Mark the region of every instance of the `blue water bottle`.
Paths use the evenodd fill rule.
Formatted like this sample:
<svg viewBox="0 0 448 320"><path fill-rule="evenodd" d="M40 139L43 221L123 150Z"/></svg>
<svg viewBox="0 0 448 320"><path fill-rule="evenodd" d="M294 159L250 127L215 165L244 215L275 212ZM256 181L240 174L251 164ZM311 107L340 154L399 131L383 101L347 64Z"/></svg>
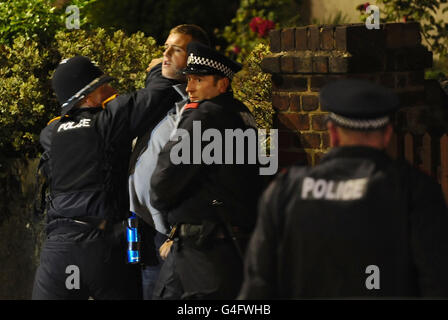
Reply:
<svg viewBox="0 0 448 320"><path fill-rule="evenodd" d="M127 257L127 262L130 264L135 264L140 262L140 239L138 231L138 219L135 213L131 211L131 214L127 221L127 240L128 244Z"/></svg>

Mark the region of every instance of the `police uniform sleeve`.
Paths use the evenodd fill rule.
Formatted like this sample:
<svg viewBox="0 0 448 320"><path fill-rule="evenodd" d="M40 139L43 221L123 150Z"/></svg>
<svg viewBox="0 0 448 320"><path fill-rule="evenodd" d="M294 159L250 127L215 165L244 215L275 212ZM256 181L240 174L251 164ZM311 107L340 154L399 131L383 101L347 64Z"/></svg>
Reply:
<svg viewBox="0 0 448 320"><path fill-rule="evenodd" d="M121 95L107 103L100 122L100 129L102 128L108 133L119 133L123 127L124 123L127 123L131 137L142 136L152 126L162 119L168 110L173 106L175 101L179 99L179 95L172 86L174 81L163 77L159 71L153 70L154 74L150 74L146 87L135 92L128 94Z"/></svg>
<svg viewBox="0 0 448 320"><path fill-rule="evenodd" d="M195 149L194 148L194 143L201 144L201 141L194 141L193 126L196 121L201 124L201 130L218 126L207 109L206 104L197 109L185 110L174 134L168 143L161 150L158 157L157 165L151 178L151 185L150 198L151 204L157 209L161 211L165 211L177 206L183 199L189 196L200 183L201 171L205 169L203 165L193 163ZM176 157L186 151L189 155L186 162L179 162L171 157ZM199 151L202 152L202 145Z"/></svg>
<svg viewBox="0 0 448 320"><path fill-rule="evenodd" d="M423 174L417 173L412 176L411 184L412 188L411 203L410 202L411 211L411 245L417 270L419 275L420 295L426 297L448 297L448 212L440 186Z"/></svg>
<svg viewBox="0 0 448 320"><path fill-rule="evenodd" d="M284 187L287 177L286 173L282 173L268 187L260 199L258 206L258 216L256 226L251 238L245 257L244 278L243 284L238 299L242 300L269 299L278 298L276 293L278 280L277 278L278 252L278 246L280 241L282 230L281 216L280 213L284 211L281 207L284 207Z"/></svg>

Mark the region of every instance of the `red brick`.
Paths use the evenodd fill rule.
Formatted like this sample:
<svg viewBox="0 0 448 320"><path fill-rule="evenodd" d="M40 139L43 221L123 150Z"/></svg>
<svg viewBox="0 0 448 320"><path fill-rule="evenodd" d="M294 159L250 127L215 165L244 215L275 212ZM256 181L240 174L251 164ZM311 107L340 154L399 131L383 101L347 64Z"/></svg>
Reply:
<svg viewBox="0 0 448 320"><path fill-rule="evenodd" d="M286 28L288 29L283 29L281 33L281 47L282 51L293 51L295 48L295 28Z"/></svg>
<svg viewBox="0 0 448 320"><path fill-rule="evenodd" d="M333 50L335 46L334 41L335 43L334 36L334 27L332 26L325 26L320 29L320 48L323 50Z"/></svg>
<svg viewBox="0 0 448 320"><path fill-rule="evenodd" d="M299 76L291 75L278 75L276 74L272 76L272 82L273 90L278 91L293 91L300 92L307 91L308 89L307 78Z"/></svg>
<svg viewBox="0 0 448 320"><path fill-rule="evenodd" d="M289 55L284 55L286 56L282 56L280 60L281 68L281 72L284 73L293 73L295 72L294 67L294 57Z"/></svg>
<svg viewBox="0 0 448 320"><path fill-rule="evenodd" d="M319 76L321 75L316 76L314 75L309 78L310 86L310 90L313 91L320 91L320 89L328 83L336 80L341 79L341 76L339 75Z"/></svg>
<svg viewBox="0 0 448 320"><path fill-rule="evenodd" d="M313 59L313 73L328 73L328 57L326 56L314 56Z"/></svg>
<svg viewBox="0 0 448 320"><path fill-rule="evenodd" d="M404 47L413 47L417 46L421 44L420 23L418 22L410 22L404 24L403 35L403 43Z"/></svg>
<svg viewBox="0 0 448 320"><path fill-rule="evenodd" d="M302 98L302 107L303 111L313 111L318 109L319 105L319 99L317 95L303 95Z"/></svg>
<svg viewBox="0 0 448 320"><path fill-rule="evenodd" d="M346 51L347 49L347 25L343 25L345 26L337 26L335 29L335 35L334 33L335 41L335 47L337 50Z"/></svg>
<svg viewBox="0 0 448 320"><path fill-rule="evenodd" d="M325 131L327 130L326 123L327 115L325 114L313 114L315 115L311 115L311 129L315 131Z"/></svg>
<svg viewBox="0 0 448 320"><path fill-rule="evenodd" d="M335 28L335 46L337 50L343 51L347 51L351 53L371 53L372 56L377 56L384 51L384 29L375 30L377 29L368 30L364 24L351 24L349 25L339 26Z"/></svg>
<svg viewBox="0 0 448 320"><path fill-rule="evenodd" d="M276 52L280 52L281 50L281 29L276 29L278 30L271 30L269 34L270 44L270 51L274 53Z"/></svg>
<svg viewBox="0 0 448 320"><path fill-rule="evenodd" d="M293 112L297 112L300 111L300 107L301 105L300 101L301 96L299 95L291 95L290 98L290 108L289 110Z"/></svg>
<svg viewBox="0 0 448 320"><path fill-rule="evenodd" d="M308 35L308 31L307 27L297 27L295 31L295 46L296 50L307 50L308 48L307 43Z"/></svg>
<svg viewBox="0 0 448 320"><path fill-rule="evenodd" d="M282 111L287 111L289 108L289 97L288 95L272 94L272 105L275 110Z"/></svg>
<svg viewBox="0 0 448 320"><path fill-rule="evenodd" d="M384 25L384 26L386 34L386 47L392 49L396 48L400 48L404 46L403 27L403 23L388 23Z"/></svg>
<svg viewBox="0 0 448 320"><path fill-rule="evenodd" d="M291 113L289 113L279 112L276 116L277 119L278 129L286 129L294 131L299 130L309 130L310 126L309 122L309 118L307 114Z"/></svg>
<svg viewBox="0 0 448 320"><path fill-rule="evenodd" d="M354 71L354 66L352 58L350 57L335 56L329 58L329 72L332 73L349 73Z"/></svg>
<svg viewBox="0 0 448 320"><path fill-rule="evenodd" d="M315 152L314 155L314 160L313 165L318 165L322 160L322 158L327 154L324 152Z"/></svg>
<svg viewBox="0 0 448 320"><path fill-rule="evenodd" d="M267 73L280 73L280 57L279 55L273 56L275 55L269 55L271 56L267 56L262 60L260 65L262 70Z"/></svg>
<svg viewBox="0 0 448 320"><path fill-rule="evenodd" d="M330 136L328 133L323 133L322 136L322 147L320 148L324 149L327 149L331 147Z"/></svg>
<svg viewBox="0 0 448 320"><path fill-rule="evenodd" d="M319 34L319 30L318 26L309 26L308 29L308 44L307 46L309 50L313 50L314 51L319 50L320 46Z"/></svg>
<svg viewBox="0 0 448 320"><path fill-rule="evenodd" d="M306 149L310 148L315 149L320 149L321 145L321 138L320 134L316 133L301 133L300 135L300 139L301 147Z"/></svg>
<svg viewBox="0 0 448 320"><path fill-rule="evenodd" d="M300 56L295 59L295 69L294 69L296 73L312 73L313 71L313 61L311 56Z"/></svg>

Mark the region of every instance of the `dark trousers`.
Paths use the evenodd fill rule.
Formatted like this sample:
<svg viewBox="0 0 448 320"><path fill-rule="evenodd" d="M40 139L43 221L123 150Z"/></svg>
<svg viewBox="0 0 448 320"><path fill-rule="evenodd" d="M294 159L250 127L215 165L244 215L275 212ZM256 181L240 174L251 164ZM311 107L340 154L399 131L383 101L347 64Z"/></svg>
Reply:
<svg viewBox="0 0 448 320"><path fill-rule="evenodd" d="M40 258L40 264L36 272L32 296L34 300L86 299L90 297L101 300L132 299L141 299L141 282L139 266L126 264L126 249L123 243L114 245L100 234L96 236L88 236L76 233L66 234L50 235L46 240L43 246Z"/></svg>
<svg viewBox="0 0 448 320"><path fill-rule="evenodd" d="M146 240L153 242L153 246L148 246L148 250L153 250L156 257L156 260L151 263L147 265L143 265L141 270L142 276L142 280L143 300L151 300L153 296L153 291L159 275L163 262L160 256L159 251L160 246L164 243L167 238L167 236L154 230L153 238Z"/></svg>
<svg viewBox="0 0 448 320"><path fill-rule="evenodd" d="M154 299L172 300L187 299L202 299L206 300L225 299L235 299L240 289L243 277L243 264L231 240L227 239L211 239L205 245L197 246L194 241L175 241L168 256L161 269L154 291Z"/></svg>

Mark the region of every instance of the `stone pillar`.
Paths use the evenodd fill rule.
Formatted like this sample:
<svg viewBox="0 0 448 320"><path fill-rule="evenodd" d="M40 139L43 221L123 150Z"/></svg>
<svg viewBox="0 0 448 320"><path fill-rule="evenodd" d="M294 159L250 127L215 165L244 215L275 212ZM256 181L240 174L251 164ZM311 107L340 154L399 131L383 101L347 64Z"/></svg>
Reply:
<svg viewBox="0 0 448 320"><path fill-rule="evenodd" d="M420 25L414 22L382 24L380 29L368 30L364 24L308 26L273 30L270 34L271 54L264 58L261 64L263 71L272 74L272 103L276 113L274 125L279 129L279 164L283 166L299 162L315 165L329 148L329 139L325 124L326 113L321 108L318 97L320 89L328 82L343 78L360 78L379 83L396 91L405 107L405 114L400 117L401 128L418 130L417 120L425 108L425 92L424 69L432 66L432 54L421 44Z"/></svg>

